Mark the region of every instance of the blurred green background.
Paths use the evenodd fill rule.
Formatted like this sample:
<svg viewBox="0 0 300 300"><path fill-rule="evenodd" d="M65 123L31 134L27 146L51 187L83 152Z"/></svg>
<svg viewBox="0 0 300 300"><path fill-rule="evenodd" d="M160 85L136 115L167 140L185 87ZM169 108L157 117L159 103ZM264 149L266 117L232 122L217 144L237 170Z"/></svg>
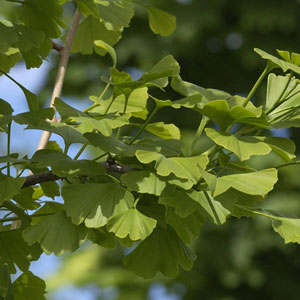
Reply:
<svg viewBox="0 0 300 300"><path fill-rule="evenodd" d="M88 289L93 297L81 299L128 300L142 299L175 300L179 299L236 300L260 299L267 300L300 300L300 246L293 244L285 245L283 240L272 230L269 222L261 218L253 219L231 219L223 226L204 225L199 239L193 243L192 248L198 257L191 272L182 271L177 278L170 279L159 276L150 281L142 280L122 267L122 258L128 249L120 248L112 250L86 245L74 254L63 257L63 262L57 273L48 275L49 299L61 299L55 291L66 284ZM287 50L300 53L300 0L255 0L249 1L209 0L152 0L152 4L177 16L177 30L172 36L165 38L153 35L149 28L146 13L137 6L135 16L130 27L124 31L122 40L117 44L118 68L136 75L151 68L157 61L167 54L172 54L181 66L181 77L185 80L207 88L218 88L233 94L247 95L266 64L252 50L257 47L275 55L275 49ZM87 101L90 95L99 95L103 87L99 77L106 74L111 63L109 57L75 55L71 57L63 90L62 98L70 98L75 107L79 102ZM300 167L280 168L280 179L276 188L263 203L263 207L290 213L300 216ZM183 129L185 138L192 137L193 132L197 127L199 119L187 111L169 110L157 117L167 122L172 122ZM44 87L39 92L40 97L47 106L55 78L57 63L57 56L54 52L52 59L53 63ZM289 131L275 132L273 134L292 138L300 152L300 138L298 128ZM254 160L253 164L260 168L276 164L277 157L270 155L261 160ZM261 86L254 100L258 104L264 102L265 86ZM163 99L175 99L179 96L168 90ZM73 7L70 5L65 17L71 18Z"/></svg>

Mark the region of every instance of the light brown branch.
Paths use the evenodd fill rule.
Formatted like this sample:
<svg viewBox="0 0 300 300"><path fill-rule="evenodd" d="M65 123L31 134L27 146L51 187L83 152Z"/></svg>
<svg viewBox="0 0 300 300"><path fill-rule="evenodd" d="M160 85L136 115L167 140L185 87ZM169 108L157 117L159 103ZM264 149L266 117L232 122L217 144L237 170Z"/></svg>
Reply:
<svg viewBox="0 0 300 300"><path fill-rule="evenodd" d="M53 107L55 98L60 96L63 85L64 79L69 58L72 44L80 19L81 15L77 8L74 16L70 29L66 38L65 44L61 53L58 69L56 79L51 98L49 107ZM51 133L47 131L43 131L38 145L37 150L45 149L50 137ZM57 121L55 115L52 121Z"/></svg>

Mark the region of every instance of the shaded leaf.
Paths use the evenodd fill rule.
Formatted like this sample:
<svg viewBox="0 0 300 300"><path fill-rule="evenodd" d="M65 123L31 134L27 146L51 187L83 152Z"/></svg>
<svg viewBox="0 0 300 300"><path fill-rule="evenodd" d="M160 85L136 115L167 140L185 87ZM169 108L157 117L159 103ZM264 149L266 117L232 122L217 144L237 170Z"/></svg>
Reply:
<svg viewBox="0 0 300 300"><path fill-rule="evenodd" d="M45 294L47 293L46 290L46 283L40 278L36 276L32 273L32 272L28 271L22 274L16 279L12 285L12 289L14 297L14 300L22 300L29 299L42 300L46 300Z"/></svg>
<svg viewBox="0 0 300 300"><path fill-rule="evenodd" d="M132 194L125 189L120 184L114 183L90 183L86 184L74 184L62 187L62 195L66 204L64 205L67 215L71 217L73 223L80 224L84 222L87 227L92 228L97 228L106 224L109 218L128 210L133 204L134 199Z"/></svg>
<svg viewBox="0 0 300 300"><path fill-rule="evenodd" d="M171 277L178 275L178 267L180 266L185 270L190 270L196 257L186 245L181 241L173 230L168 227L165 229L157 227L150 236L145 239L138 247L125 257L123 261L126 267L127 267L138 275L144 278L152 278L157 272L161 272L163 275Z"/></svg>
<svg viewBox="0 0 300 300"><path fill-rule="evenodd" d="M16 273L17 271L15 265L23 272L27 271L30 265L30 260L37 260L40 256L42 252L40 247L37 244L33 245L34 243L30 244L33 246L28 246L28 244L23 240L22 235L22 231L19 229L14 229L16 230L0 231L0 259L6 263L7 263L9 272L12 273Z"/></svg>
<svg viewBox="0 0 300 300"><path fill-rule="evenodd" d="M78 226L73 224L70 219L66 216L64 211L60 211L44 219L40 222L34 225L29 227L23 231L23 237L26 242L30 245L39 242L43 250L47 254L53 253L56 255L61 255L67 252L73 252L86 240L87 232L84 226Z"/></svg>
<svg viewBox="0 0 300 300"><path fill-rule="evenodd" d="M25 181L25 178L20 178L4 177L6 178L0 180L0 204L4 203L6 201L10 201L10 199L17 195L21 192L21 189Z"/></svg>

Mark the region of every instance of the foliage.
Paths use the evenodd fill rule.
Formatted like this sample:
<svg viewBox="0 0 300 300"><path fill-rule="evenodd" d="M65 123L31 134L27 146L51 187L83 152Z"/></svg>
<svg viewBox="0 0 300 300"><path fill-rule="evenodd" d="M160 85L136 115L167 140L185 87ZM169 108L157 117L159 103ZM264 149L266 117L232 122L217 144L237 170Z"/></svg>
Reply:
<svg viewBox="0 0 300 300"><path fill-rule="evenodd" d="M28 271L30 260L37 260L41 253L60 255L74 251L87 240L104 247L114 247L117 242L132 249L122 262L131 270L143 278L152 278L158 271L167 276L177 276L179 267L190 271L196 258L188 244L199 235L203 223L224 224L229 217L254 217L259 215L271 220L273 228L287 242L300 243L300 219L257 207L256 203L265 199L278 180L278 168L300 163L294 160L295 145L290 139L270 137L271 128L299 127L299 81L296 76L300 74L300 54L278 51L280 59L259 49L254 49L266 62L266 67L246 98L218 90L204 88L182 80L179 64L172 55L165 56L137 80L133 80L129 73L117 69L117 56L113 48L132 19L135 5L145 9L149 17L149 25L154 34L169 35L175 30L175 18L166 12L140 2L127 0L113 1L77 0L76 4L82 16L71 49L72 53L103 55L109 53L113 63L108 76L100 78L106 85L100 96L91 96L92 105L81 111L71 106L57 96L51 108L41 108L37 97L6 73L22 58L28 68L39 67L55 44L51 39L60 38L67 44L68 36L63 36L61 30L66 25L61 16L66 1L8 0L16 6L16 20L0 22L1 72L16 83L23 90L29 111L15 115L9 101L0 100L0 130L7 138L7 152L1 155L0 203L3 214L0 236L3 248L0 253L1 273L1 298L6 299L21 298L33 293L36 299L44 299L45 287L43 281ZM26 129L47 131L63 137L64 149L48 144L47 149L38 149L30 159L11 152L10 146L12 122L27 125ZM181 130L172 123L152 122L157 113L168 108L176 110L188 109L198 114L200 122L192 143L186 147L181 140ZM272 152L276 153L286 163L268 168L252 168L251 161L252 156L263 156ZM256 107L250 100L260 84L268 76L266 100L263 106ZM89 147L98 150L98 154L89 160L78 159L82 152ZM162 99L165 88L173 88L180 100ZM207 137L211 142L203 152L197 154L197 145ZM80 151L72 158L68 155L71 144L82 144ZM10 275L16 272L16 265L24 273L11 284ZM44 200L43 196L54 198L62 195L64 204ZM60 188L57 183L42 180L42 174L49 181L63 180ZM274 69L281 69L283 76L272 73ZM26 169L34 175L21 176ZM56 110L60 116L59 123L54 116ZM154 96L153 91L159 91L160 96Z"/></svg>

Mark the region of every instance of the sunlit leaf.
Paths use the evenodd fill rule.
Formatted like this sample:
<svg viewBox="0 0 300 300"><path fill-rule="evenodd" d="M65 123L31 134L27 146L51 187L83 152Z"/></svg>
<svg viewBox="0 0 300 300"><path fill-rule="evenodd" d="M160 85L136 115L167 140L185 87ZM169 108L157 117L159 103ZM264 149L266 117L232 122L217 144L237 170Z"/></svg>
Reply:
<svg viewBox="0 0 300 300"><path fill-rule="evenodd" d="M141 163L148 164L155 160L155 168L158 174L162 176L167 176L172 173L179 178L188 179L195 183L197 183L201 176L201 174L199 170L200 168L204 169L208 163L208 159L206 155L200 155L192 157L174 157L168 158L158 153L147 151L141 150L136 151L136 156Z"/></svg>
<svg viewBox="0 0 300 300"><path fill-rule="evenodd" d="M116 67L117 59L115 51L110 45L101 40L97 40L95 41L94 42L95 46L99 47L103 49L111 56L113 63L113 67Z"/></svg>
<svg viewBox="0 0 300 300"><path fill-rule="evenodd" d="M100 17L104 21L106 29L113 31L119 31L123 29L123 27L128 27L131 19L134 15L133 4L131 1L120 1L98 0L93 0L99 5Z"/></svg>
<svg viewBox="0 0 300 300"><path fill-rule="evenodd" d="M180 131L178 127L177 127L173 124L166 124L163 122L159 122L155 123L152 123L147 125L145 129L147 131L151 133L164 139L180 139Z"/></svg>
<svg viewBox="0 0 300 300"><path fill-rule="evenodd" d="M124 238L128 236L133 241L139 240L143 240L152 233L153 230L156 226L157 221L154 219L148 217L135 208L125 211L122 213L111 218L108 223L107 226L108 231L114 232L117 237Z"/></svg>
<svg viewBox="0 0 300 300"><path fill-rule="evenodd" d="M132 171L122 175L121 179L124 184L131 190L136 191L141 193L145 193L157 195L160 195L164 189L166 185L166 183L154 173L150 171L146 170L141 170L143 171Z"/></svg>
<svg viewBox="0 0 300 300"><path fill-rule="evenodd" d="M277 174L277 170L273 168L271 169L265 169L260 171L248 173L240 174L229 175L217 178L216 185L213 195L214 196L220 195L232 187L233 188L244 193L252 195L259 195L263 196L269 193L273 188L278 179Z"/></svg>
<svg viewBox="0 0 300 300"><path fill-rule="evenodd" d="M233 135L223 132L216 131L215 129L210 128L206 128L205 131L207 136L211 139L218 145L223 147L226 149L231 151L238 156L241 161L249 159L252 155L265 155L271 152L272 148L268 144L256 139L255 137L240 137L238 138Z"/></svg>
<svg viewBox="0 0 300 300"><path fill-rule="evenodd" d="M6 201L10 201L11 198L20 193L22 187L25 181L25 178L19 178L5 177L0 179L0 204L1 204Z"/></svg>

